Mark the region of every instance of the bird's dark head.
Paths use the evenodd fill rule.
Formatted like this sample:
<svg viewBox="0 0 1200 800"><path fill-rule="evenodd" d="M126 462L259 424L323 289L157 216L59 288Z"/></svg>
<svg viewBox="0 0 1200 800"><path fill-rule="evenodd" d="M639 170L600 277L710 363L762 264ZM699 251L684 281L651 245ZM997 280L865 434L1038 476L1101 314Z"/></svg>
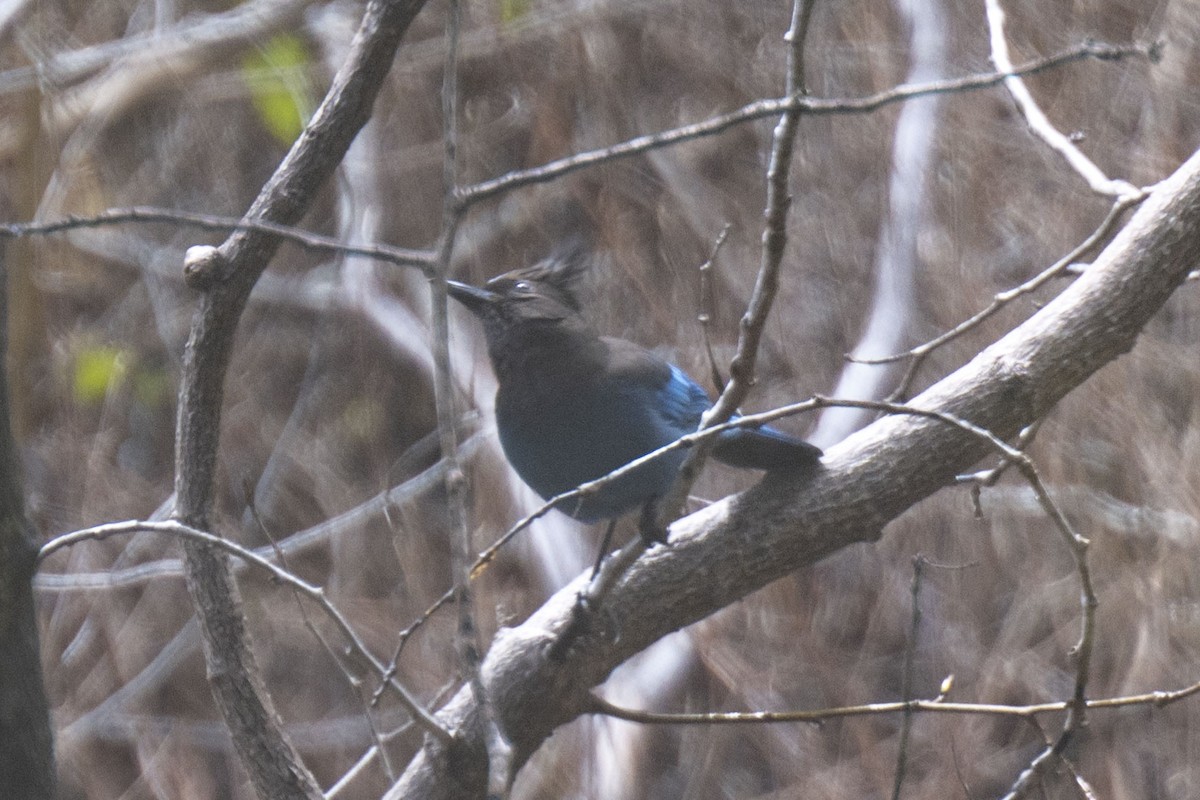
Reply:
<svg viewBox="0 0 1200 800"><path fill-rule="evenodd" d="M576 317L582 309L577 295L578 283L588 267L586 259L575 250L563 255L556 255L534 265L502 274L491 279L482 288L452 280L447 282L449 295L459 301L483 322L489 341L515 327L556 323Z"/></svg>

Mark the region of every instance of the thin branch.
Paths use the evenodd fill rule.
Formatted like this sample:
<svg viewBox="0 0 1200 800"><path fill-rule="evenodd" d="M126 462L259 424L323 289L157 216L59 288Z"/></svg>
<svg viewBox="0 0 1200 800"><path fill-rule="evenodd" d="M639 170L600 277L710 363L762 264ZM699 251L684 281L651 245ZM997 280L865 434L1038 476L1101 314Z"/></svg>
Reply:
<svg viewBox="0 0 1200 800"><path fill-rule="evenodd" d="M954 740L952 738L949 743L955 774L957 779L965 797L969 800L974 800L974 796L969 785L963 775L961 766Z"/></svg>
<svg viewBox="0 0 1200 800"><path fill-rule="evenodd" d="M924 557L918 554L913 559L913 574L910 585L911 607L911 617L909 635L905 648L902 675L901 702L907 703L911 700L913 675L913 666L920 627L921 616L920 607L920 591L925 563ZM892 800L899 800L907 766L908 744L911 730L913 715L911 710L906 710L902 718L897 757L897 766L893 785Z"/></svg>
<svg viewBox="0 0 1200 800"><path fill-rule="evenodd" d="M329 640L318 628L302 600L304 596L298 588L292 587L291 592L296 604L296 609L305 627L325 651L341 673L355 696L363 705L363 716L376 750L380 753L385 775L391 781L395 781L395 769L390 755L385 747L372 710L372 704L366 701L361 691L362 681L355 673L356 671L348 661L347 654L330 644ZM282 569L289 573L294 574L285 554L275 536L262 519L254 502L253 486L247 486L246 494L249 499L249 512L259 530L267 539ZM365 644L361 647L365 652Z"/></svg>
<svg viewBox="0 0 1200 800"><path fill-rule="evenodd" d="M833 400L817 397L818 404L844 405L933 418L952 424L985 440L1014 464L1033 489L1039 503L1055 525L1072 554L1080 584L1081 620L1080 638L1071 653L1076 661L1076 679L1073 706L1064 723L1063 730L1051 749L1057 754L1063 752L1075 732L1085 724L1086 690L1090 675L1090 667L1095 638L1095 614L1098 603L1087 557L1089 541L1076 531L1050 496L1032 460L1026 453L1004 442L992 432L957 416L943 411L932 412L924 409L885 402Z"/></svg>
<svg viewBox="0 0 1200 800"><path fill-rule="evenodd" d="M278 550L287 555L298 554L327 542L331 539L361 529L377 515L386 515L389 507L403 504L442 485L445 466L439 461L420 473L331 518L292 534L278 543ZM93 573L48 574L43 571L37 576L35 586L42 591L100 590L126 588L164 577L181 578L184 574L183 561L178 558L164 558L122 569ZM464 457L472 456L482 445L484 435L476 432L459 447ZM275 558L273 546L263 546L251 551L268 559ZM234 563L235 574L246 568L241 561Z"/></svg>
<svg viewBox="0 0 1200 800"><path fill-rule="evenodd" d="M560 503L582 497L585 491L591 491L590 486L601 487L644 462L649 456L657 457L666 452L665 448L590 483L550 499L533 512L522 518L492 544L481 552L471 565L466 581L473 581L489 567L501 549L536 520L558 507ZM408 641L432 616L456 598L460 591L461 580L448 589L398 635L397 643L384 676L385 680L396 673L401 655ZM373 702L378 700L383 690L383 683L375 690Z"/></svg>
<svg viewBox="0 0 1200 800"><path fill-rule="evenodd" d="M710 333L713 301L712 294L712 271L718 255L728 236L731 226L727 223L716 238L707 259L698 269L700 297L697 319L700 326L712 380L718 392L724 392L725 380L714 353Z"/></svg>
<svg viewBox="0 0 1200 800"><path fill-rule="evenodd" d="M325 800L332 800L346 790L350 785L365 769L374 760L380 757L381 745L373 745L325 792ZM451 681L443 686L439 691L435 693L429 705L435 708L441 705L452 692L458 688L458 681ZM387 733L383 736L384 744L404 735L411 729L413 723L411 719L394 730Z"/></svg>
<svg viewBox="0 0 1200 800"><path fill-rule="evenodd" d="M721 133L735 126L779 115L792 109L809 115L833 115L869 113L888 105L927 95L959 93L997 86L1010 76L1028 76L1084 59L1118 60L1130 57L1159 58L1160 45L1115 45L1088 41L1054 55L1033 60L1009 72L984 73L953 79L896 87L862 98L820 98L793 96L755 101L729 113L715 116L701 122L638 137L604 148L577 154L530 169L514 171L493 179L462 188L458 193L459 203L468 206L518 186L545 182L588 166L627 157L686 141Z"/></svg>
<svg viewBox="0 0 1200 800"><path fill-rule="evenodd" d="M775 723L820 723L832 719L901 713L935 713L1027 718L1068 711L1075 701L1069 700L1024 705L948 702L937 698L867 704L803 711L780 711L688 713L653 712L624 708L591 694L586 713L604 715L640 724L677 725L733 725ZM1200 681L1181 689L1088 700L1086 705L1089 710L1112 709L1139 706L1165 707L1200 693Z"/></svg>
<svg viewBox="0 0 1200 800"><path fill-rule="evenodd" d="M1085 694L1090 675L1090 667L1095 637L1095 611L1098 603L1092 582L1087 558L1088 540L1076 533L1051 499L1027 456L1014 462L1033 487L1039 502L1054 521L1068 545L1075 560L1080 583L1082 614L1080 637L1072 652L1076 660L1075 690L1062 730L1056 740L1041 753L1017 779L1006 798L1017 798L1027 791L1036 775L1054 758L1061 757L1076 732L1085 725L1085 713L1088 706Z"/></svg>
<svg viewBox="0 0 1200 800"><path fill-rule="evenodd" d="M1034 780L1040 776L1051 764L1055 762L1057 756L1055 747L1051 745L1045 748L1031 761L1029 765L1019 776L1008 792L1001 800L1016 800L1032 788Z"/></svg>
<svg viewBox="0 0 1200 800"><path fill-rule="evenodd" d="M976 472L957 476L956 483L972 483L976 494L981 487L993 487L1005 471L1012 463L1008 458L1002 458L1000 464L994 467ZM1022 452L1026 452L1038 433L1045 418L1035 421L1020 432L1014 442L1013 446Z"/></svg>
<svg viewBox="0 0 1200 800"><path fill-rule="evenodd" d="M1125 180L1111 179L1066 136L1056 129L1034 99L1021 77L1011 74L1003 82L1024 116L1031 130L1052 149L1065 159L1070 166L1087 182L1094 192L1119 199L1141 195L1142 191ZM1014 73L1004 29L1005 15L999 0L985 0L986 15L988 23L992 62L1000 73Z"/></svg>
<svg viewBox="0 0 1200 800"><path fill-rule="evenodd" d="M38 564L58 550L86 541L100 541L116 535L128 535L143 532L160 533L203 544L208 547L225 552L269 574L272 579L294 590L318 605L334 622L350 645L352 652L364 660L380 675L384 674L384 667L371 653L345 617L330 601L321 587L310 584L267 558L232 541L174 520L156 522L133 520L100 525L57 536L44 544L37 554ZM452 735L432 717L398 681L390 680L389 684L396 691L401 703L426 732L443 741L449 742Z"/></svg>
<svg viewBox="0 0 1200 800"><path fill-rule="evenodd" d="M1070 773L1083 800L1099 800L1098 796L1094 789L1083 776L1076 765L1065 756L1060 755L1059 760Z"/></svg>
<svg viewBox="0 0 1200 800"><path fill-rule="evenodd" d="M904 352L876 358L857 358L849 354L845 356L848 360L866 364L885 364L907 359L913 359L908 371L896 392L906 391L916 369L930 353L978 326L1014 300L1037 290L1051 280L1071 273L1071 267L1110 236L1125 211L1143 202L1148 195L1148 191L1139 194L1123 197L1116 201L1098 227L1085 239L1052 265L1024 283L995 295L988 306L935 338Z"/></svg>
<svg viewBox="0 0 1200 800"><path fill-rule="evenodd" d="M326 790L325 795L326 800L334 800L341 795L343 791L349 787L357 777L359 777L376 758L380 749L378 746L372 746L332 785Z"/></svg>
<svg viewBox="0 0 1200 800"><path fill-rule="evenodd" d="M702 415L700 430L729 420L747 396L755 380L755 371L762 334L778 289L780 265L787 242L787 220L791 205L790 178L795 139L802 109L790 106L783 111L773 133L766 178L766 195L761 259L754 289L740 323L739 340L729 368L729 380L714 405ZM799 98L807 91L804 82L804 49L814 0L794 0L789 28L783 37L788 46L785 79L786 98ZM678 515L704 465L713 440L703 440L688 453L672 486L654 506L654 524L658 528ZM588 600L598 605L599 596L588 596Z"/></svg>
<svg viewBox="0 0 1200 800"><path fill-rule="evenodd" d="M477 676L479 657L476 627L472 615L469 581L460 578L467 574L470 549L470 536L465 507L466 481L458 461L454 386L450 360L448 299L445 278L449 270L455 235L461 216L453 201L457 177L457 102L458 40L461 22L461 9L458 0L450 0L446 24L446 50L441 94L443 123L443 174L444 200L442 227L436 254L436 276L431 282L432 298L431 331L435 379L435 399L439 445L446 469L444 474L455 585L454 597L459 614L456 638L460 672L466 677Z"/></svg>
<svg viewBox="0 0 1200 800"><path fill-rule="evenodd" d="M332 238L287 225L259 219L237 218L180 210L143 206L125 208L114 208L89 216L68 216L60 219L19 223L0 223L0 237L17 237L54 234L72 230L133 223L148 224L170 224L220 232L256 232L270 234L310 251L346 256L360 256L402 266L414 266L427 271L435 255L429 251L401 248L383 244L364 246L349 245Z"/></svg>
<svg viewBox="0 0 1200 800"><path fill-rule="evenodd" d="M481 657L471 591L471 540L466 511L466 481L458 463L456 434L455 391L450 363L448 297L446 283L456 236L465 208L457 203L458 101L458 65L462 10L459 0L449 0L446 27L446 49L441 96L443 119L443 179L444 199L442 225L437 251L436 274L432 282L432 330L435 371L435 397L439 438L445 463L449 536L452 543L452 567L456 582L454 589L458 618L455 638L459 672L470 686L481 713L485 750L487 754L487 795L489 799L507 797L513 773L512 748L498 722L492 700L479 672Z"/></svg>

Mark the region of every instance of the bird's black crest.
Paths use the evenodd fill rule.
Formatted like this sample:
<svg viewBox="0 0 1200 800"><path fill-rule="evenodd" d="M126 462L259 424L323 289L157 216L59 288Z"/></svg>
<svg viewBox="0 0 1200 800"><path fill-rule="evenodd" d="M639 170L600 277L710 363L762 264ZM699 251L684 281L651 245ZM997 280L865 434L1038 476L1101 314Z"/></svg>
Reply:
<svg viewBox="0 0 1200 800"><path fill-rule="evenodd" d="M581 283L591 267L593 262L591 255L582 239L574 239L560 245L546 258L536 264L510 273L509 277L529 280L549 286L556 290L570 307L577 312L582 310L579 294Z"/></svg>

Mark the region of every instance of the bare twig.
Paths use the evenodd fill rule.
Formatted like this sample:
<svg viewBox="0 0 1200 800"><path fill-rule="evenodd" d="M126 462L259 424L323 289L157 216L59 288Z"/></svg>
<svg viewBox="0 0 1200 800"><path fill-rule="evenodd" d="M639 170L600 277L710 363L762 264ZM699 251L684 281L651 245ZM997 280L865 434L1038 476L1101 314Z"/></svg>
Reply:
<svg viewBox="0 0 1200 800"><path fill-rule="evenodd" d="M1064 756L1060 756L1059 760L1071 775L1073 779L1081 797L1085 800L1099 800L1098 796L1095 790L1080 772L1076 764Z"/></svg>
<svg viewBox="0 0 1200 800"><path fill-rule="evenodd" d="M386 515L388 507L402 504L441 485L443 481L444 465L439 461L422 472L350 509L306 529L297 532L278 542L278 550L287 555L302 553L335 537L361 529L371 519L378 515ZM179 578L184 576L183 561L178 558L166 558L106 572L92 573L48 574L43 571L35 579L37 588L42 591L76 591L126 588L164 577ZM477 433L463 443L459 450L465 457L477 451L482 444L483 436ZM275 547L263 546L252 551L269 560L275 557ZM235 573L246 568L240 560L233 565Z"/></svg>
<svg viewBox="0 0 1200 800"><path fill-rule="evenodd" d="M779 711L684 713L653 712L624 708L592 695L588 703L587 713L601 714L636 723L675 725L685 724L728 725L775 723L820 723L830 719L901 713L936 713L1009 717L1028 719L1069 710L1075 702L1070 700L1025 705L949 702L937 698L931 699L876 703L803 711ZM1086 705L1089 710L1111 709L1138 706L1165 707L1200 693L1200 681L1178 690L1153 692L1088 700Z"/></svg>
<svg viewBox="0 0 1200 800"><path fill-rule="evenodd" d="M551 499L516 523L495 542L480 553L471 565L467 580L472 581L484 572L494 560L499 551L521 532L528 528L532 522L553 510L562 502L581 497L585 490L584 486ZM458 595L460 587L458 582L448 589L398 635L397 643L383 678L389 678L396 673L401 655L408 641L427 621L431 616L454 600ZM639 460L593 482L587 486L601 487L645 461ZM385 684L381 683L374 695L374 702L381 696ZM649 455L659 456L665 449Z"/></svg>
<svg viewBox="0 0 1200 800"><path fill-rule="evenodd" d="M913 674L913 665L921 621L920 602L920 589L926 560L920 553L912 559L913 573L910 585L911 605L911 617L909 637L905 647L902 677L901 702L907 703L911 698ZM907 766L908 744L912 724L913 710L907 709L903 712L897 756L897 766L893 785L892 800L899 800Z"/></svg>
<svg viewBox="0 0 1200 800"><path fill-rule="evenodd" d="M365 701L361 690L362 682L345 654L339 649L330 644L329 640L317 627L302 600L303 595L294 585L291 589L298 613L304 625L341 672L354 695L363 705L364 720L374 743L372 748L380 754L385 773L390 781L395 779L395 770L390 756L384 744L372 711L372 704ZM254 503L253 486L247 486L247 493L250 513L258 529L268 540L283 570L293 574L285 553L278 543L276 538L261 517ZM350 621L346 620L347 628Z"/></svg>
<svg viewBox="0 0 1200 800"><path fill-rule="evenodd" d="M993 433L955 415L942 411L931 412L924 409L884 402L832 400L817 397L818 404L833 404L875 409L895 413L910 414L942 420L982 438L1001 452L1023 475L1034 491L1039 503L1060 532L1074 559L1081 592L1081 628L1079 640L1071 651L1077 665L1074 696L1060 735L1045 751L1034 760L1011 790L1009 796L1015 798L1027 789L1035 774L1055 756L1061 755L1075 733L1085 724L1086 692L1095 640L1095 614L1098 603L1087 558L1089 541L1076 531L1050 496L1033 462L1027 454L1005 443Z"/></svg>
<svg viewBox="0 0 1200 800"><path fill-rule="evenodd" d="M1119 198L1100 224L1089 236L1056 262L1024 283L996 295L988 306L944 333L905 352L877 358L857 358L849 354L845 358L865 364L884 364L906 359L912 359L909 367L895 394L906 392L916 370L931 352L973 329L1017 298L1032 293L1053 279L1070 273L1070 267L1095 248L1111 235L1124 212L1142 202L1147 194Z"/></svg>
<svg viewBox="0 0 1200 800"><path fill-rule="evenodd" d="M337 781L326 790L325 795L326 800L336 800L352 783L378 756L380 748L377 746L373 746L360 756L350 769L341 775Z"/></svg>
<svg viewBox="0 0 1200 800"><path fill-rule="evenodd" d="M293 226L259 219L237 218L173 209L139 206L137 207L108 209L98 214L86 216L71 216L53 220L0 224L0 237L16 237L53 234L71 230L133 223L148 224L170 224L224 232L247 232L251 231L273 235L310 251L329 253L345 256L360 256L403 266L414 266L426 271L434 258L430 251L401 248L383 244L364 246L349 245L332 238L313 233Z"/></svg>
<svg viewBox="0 0 1200 800"><path fill-rule="evenodd" d="M996 86L1012 75L1023 76L1035 74L1086 58L1109 60L1137 57L1158 59L1158 45L1113 45L1089 41L1048 57L1033 60L1007 73L988 73L893 88L862 98L815 98L804 96L793 96L755 101L729 113L715 116L701 122L635 138L604 148L577 154L530 169L510 172L500 177L462 188L458 194L461 204L470 205L521 185L545 182L582 168L722 132L732 127L794 110L811 115L854 114L869 113L891 104L926 95L966 92Z"/></svg>
<svg viewBox="0 0 1200 800"><path fill-rule="evenodd" d="M791 204L789 186L795 136L802 111L797 107L786 107L774 130L766 177L766 198L761 259L754 289L740 324L739 340L729 368L730 378L714 405L703 414L700 425L701 430L728 420L747 396L753 384L761 336L778 289L780 264L787 241L786 223ZM788 45L785 84L786 98L799 98L806 92L804 81L804 48L814 0L794 0L789 28L783 36ZM704 440L688 453L672 486L656 504L654 523L657 528L677 516L699 475L711 446L711 440ZM599 597L588 597L595 604Z"/></svg>
<svg viewBox="0 0 1200 800"><path fill-rule="evenodd" d="M227 553L267 573L276 581L292 589L318 605L334 622L351 646L352 651L381 676L386 669L370 652L344 615L331 603L321 587L310 584L271 560L232 541L174 520L156 522L132 520L100 525L60 535L45 543L38 552L37 559L39 563L58 550L89 540L101 541L112 536L148 532L170 535ZM396 692L402 704L424 730L440 740L449 741L450 734L424 710L403 685L393 679L388 683Z"/></svg>
<svg viewBox="0 0 1200 800"><path fill-rule="evenodd" d="M341 795L353 782L376 758L381 758L380 746L372 746L344 773L337 780L325 793L325 799L330 800ZM447 696L457 689L459 684L458 680L453 680L444 685L434 696L428 705L434 709L443 703ZM384 744L408 733L414 723L410 720L382 736Z"/></svg>
<svg viewBox="0 0 1200 800"><path fill-rule="evenodd" d="M957 476L956 483L972 483L977 494L980 488L994 486L1007 468L1011 465L1011 461L1006 458L1002 458L1000 464L994 467L976 472ZM1023 452L1027 451L1040 429L1044 419L1034 422L1022 430L1014 441L1013 447Z"/></svg>
<svg viewBox="0 0 1200 800"><path fill-rule="evenodd" d="M489 799L506 797L512 774L512 748L498 723L491 699L479 673L480 649L474 616L471 587L471 543L465 503L466 481L457 460L455 396L450 363L447 279L456 233L466 208L457 202L458 96L458 46L461 24L461 8L458 0L450 0L446 28L446 52L441 96L443 117L443 176L444 198L442 225L437 251L436 276L432 281L432 330L435 371L435 395L439 436L446 473L447 506L456 586L452 589L458 612L456 641L460 673L471 687L482 716L484 741L487 758L487 795Z"/></svg>
<svg viewBox="0 0 1200 800"><path fill-rule="evenodd" d="M698 269L700 294L698 318L713 383L718 392L724 392L725 380L713 351L710 333L710 325L712 317L712 271L718 255L728 236L731 225L726 224L716 238L706 261Z"/></svg>
<svg viewBox="0 0 1200 800"><path fill-rule="evenodd" d="M1074 735L1085 723L1085 713L1088 706L1086 695L1095 636L1095 611L1098 603L1093 587L1087 558L1088 540L1076 533L1050 498L1027 457L1014 462L1033 486L1039 502L1054 521L1071 550L1080 582L1082 614L1080 638L1073 651L1076 662L1075 691L1060 735L1022 772L1005 798L1018 798L1026 792L1039 772L1056 757L1061 757Z"/></svg>
<svg viewBox="0 0 1200 800"><path fill-rule="evenodd" d="M985 0L992 60L998 71L1009 74L1004 83L1033 132L1064 159L1089 185L1097 193L1122 199L1142 195L1143 191L1126 181L1107 177L1100 168L1053 125L1034 99L1021 77L1015 74L1009 51L1004 29L1005 15L999 0Z"/></svg>
<svg viewBox="0 0 1200 800"><path fill-rule="evenodd" d="M956 745L953 739L950 740L950 748L955 774L964 795L968 800L974 800L974 796L969 785L963 775Z"/></svg>

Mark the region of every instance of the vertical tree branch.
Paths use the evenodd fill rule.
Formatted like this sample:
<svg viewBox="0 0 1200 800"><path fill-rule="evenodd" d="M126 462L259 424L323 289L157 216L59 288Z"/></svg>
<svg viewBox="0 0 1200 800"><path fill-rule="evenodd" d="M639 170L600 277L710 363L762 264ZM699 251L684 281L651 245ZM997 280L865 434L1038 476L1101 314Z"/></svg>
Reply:
<svg viewBox="0 0 1200 800"><path fill-rule="evenodd" d="M791 203L789 181L796 131L803 111L798 105L789 105L783 112L774 130L767 174L767 188L761 262L753 292L746 311L741 319L738 345L730 366L730 379L717 401L702 417L701 428L719 424L729 419L747 395L753 383L761 337L778 288L779 270L787 240L786 225ZM788 45L785 84L786 97L793 100L805 94L804 45L815 0L794 0L790 25L783 38ZM660 503L659 517L675 518L698 477L712 442L696 447L689 453L672 488Z"/></svg>
<svg viewBox="0 0 1200 800"><path fill-rule="evenodd" d="M910 583L911 611L911 620L908 641L905 648L902 676L901 701L907 705L912 698L912 688L915 654L920 631L921 614L920 607L920 592L924 568L926 564L925 558L919 554L912 559L913 575ZM908 745L913 719L912 709L907 707L902 717L898 748L897 765L893 787L892 800L900 800L902 786L907 772L908 756Z"/></svg>
<svg viewBox="0 0 1200 800"><path fill-rule="evenodd" d="M457 155L458 147L458 57L462 10L460 0L450 0L446 28L446 50L441 97L443 118L443 215L436 260L437 273L431 283L431 313L435 374L435 394L439 441L444 470L455 586L452 590L458 611L456 645L460 675L471 689L482 712L487 773L486 780L488 798L506 797L512 773L512 748L497 722L487 690L479 675L480 651L471 590L472 556L473 551L466 511L466 482L459 463L456 424L458 419L450 360L448 298L446 285L456 234L465 209L458 201Z"/></svg>
<svg viewBox="0 0 1200 800"><path fill-rule="evenodd" d="M799 107L791 106L784 111L774 131L767 176L767 192L764 229L762 235L762 259L755 286L749 305L741 320L741 334L736 353L730 365L730 382L716 404L705 416L705 426L725 421L745 398L753 382L759 346L764 328L778 288L779 270L787 240L786 224L791 205L789 180L796 132L802 112ZM791 99L805 94L804 44L815 0L796 0L793 6L791 25L784 38L788 45L786 77L786 96Z"/></svg>
<svg viewBox="0 0 1200 800"><path fill-rule="evenodd" d="M189 284L204 291L185 351L176 436L176 517L187 525L205 530L209 525L224 383L238 320L251 290L278 246L279 238L260 230L235 231L219 248L193 248L184 267ZM201 622L206 662L214 696L233 737L240 759L260 797L320 797L320 791L284 734L255 663L238 592L225 557L207 545L189 541L185 545L187 584ZM246 214L247 218L285 224L296 223L343 156L357 132L365 124L401 39L425 0L375 0L368 5L346 61L315 115Z"/></svg>
<svg viewBox="0 0 1200 800"><path fill-rule="evenodd" d="M31 583L35 568L36 546L25 510L23 487L11 425L7 373L5 358L8 348L7 273L0 248L0 797L34 800L49 800L55 796L54 759L48 704L42 679L40 655Z"/></svg>

